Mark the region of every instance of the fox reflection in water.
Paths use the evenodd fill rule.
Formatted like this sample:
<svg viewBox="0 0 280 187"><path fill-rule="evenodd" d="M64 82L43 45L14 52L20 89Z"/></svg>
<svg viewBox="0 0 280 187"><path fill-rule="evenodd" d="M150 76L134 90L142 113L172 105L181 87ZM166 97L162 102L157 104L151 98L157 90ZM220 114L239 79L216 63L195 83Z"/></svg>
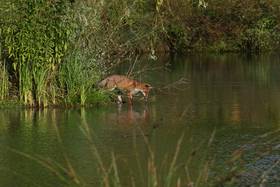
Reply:
<svg viewBox="0 0 280 187"><path fill-rule="evenodd" d="M113 110L103 113L102 118L103 121L102 124L106 124L107 128L109 127L111 135L115 137L130 137L135 135L138 137L144 136L148 136L152 135L153 131L161 127L162 123L162 119L157 119L156 114L157 114L154 105L149 105L141 103L137 103L134 105L117 105L117 107L113 107Z"/></svg>
<svg viewBox="0 0 280 187"><path fill-rule="evenodd" d="M114 120L118 126L119 125L125 126L128 125L130 126L135 125L144 125L148 123L149 121L149 113L146 106L143 108L142 108L137 107L138 111L137 111L132 107L134 106L128 105L128 106L124 108L122 105L118 105L118 109L116 113L113 113L108 116L109 121L110 120Z"/></svg>
<svg viewBox="0 0 280 187"><path fill-rule="evenodd" d="M127 105L118 105L118 107L114 112L106 113L107 114L103 116L104 123L109 125L112 133L118 133L113 136L120 136L124 137L133 135L134 132L138 135L136 136L143 134L147 135L147 131L150 131L152 128L151 123L151 119L149 111L147 107L148 106L139 105L135 105L131 106Z"/></svg>

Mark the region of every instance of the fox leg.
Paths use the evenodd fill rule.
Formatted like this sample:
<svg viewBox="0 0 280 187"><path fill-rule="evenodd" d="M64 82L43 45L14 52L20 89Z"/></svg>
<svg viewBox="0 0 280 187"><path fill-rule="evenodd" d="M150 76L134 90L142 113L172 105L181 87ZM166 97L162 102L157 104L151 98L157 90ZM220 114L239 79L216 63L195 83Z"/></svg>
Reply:
<svg viewBox="0 0 280 187"><path fill-rule="evenodd" d="M128 102L131 106L132 103L132 100L133 96L131 92L129 92L128 95Z"/></svg>
<svg viewBox="0 0 280 187"><path fill-rule="evenodd" d="M149 101L148 100L148 93L146 93L142 91L142 93L144 97L145 102Z"/></svg>
<svg viewBox="0 0 280 187"><path fill-rule="evenodd" d="M122 104L123 102L122 103L122 99L121 95L118 95L117 97L118 101L117 102L118 104Z"/></svg>
<svg viewBox="0 0 280 187"><path fill-rule="evenodd" d="M148 102L148 95L146 95L145 97L144 95L145 102Z"/></svg>

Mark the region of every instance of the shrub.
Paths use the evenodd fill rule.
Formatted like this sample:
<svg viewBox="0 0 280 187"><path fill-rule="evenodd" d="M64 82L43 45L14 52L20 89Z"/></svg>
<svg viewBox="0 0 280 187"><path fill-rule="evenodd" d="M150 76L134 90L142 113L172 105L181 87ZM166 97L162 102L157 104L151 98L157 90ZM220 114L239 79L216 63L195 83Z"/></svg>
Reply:
<svg viewBox="0 0 280 187"><path fill-rule="evenodd" d="M267 18L263 18L256 23L255 27L246 29L241 35L239 43L239 47L243 50L252 51L261 51L270 50L274 48L278 44L274 42L278 40L275 39L280 36L276 30L276 21L273 19Z"/></svg>

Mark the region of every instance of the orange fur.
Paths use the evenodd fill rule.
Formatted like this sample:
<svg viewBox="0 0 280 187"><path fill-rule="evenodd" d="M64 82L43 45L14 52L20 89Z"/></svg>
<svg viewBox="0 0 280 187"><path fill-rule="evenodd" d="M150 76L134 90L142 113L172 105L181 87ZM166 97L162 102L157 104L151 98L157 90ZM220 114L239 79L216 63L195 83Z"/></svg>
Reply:
<svg viewBox="0 0 280 187"><path fill-rule="evenodd" d="M99 84L99 86L108 89L113 90L117 88L123 91L127 92L128 100L131 105L132 101L133 95L138 94L136 93L141 92L145 98L147 100L150 89L152 88L151 85L144 83L131 79L126 76L122 75L112 75L102 80ZM119 103L120 102L122 102L121 96L118 96Z"/></svg>

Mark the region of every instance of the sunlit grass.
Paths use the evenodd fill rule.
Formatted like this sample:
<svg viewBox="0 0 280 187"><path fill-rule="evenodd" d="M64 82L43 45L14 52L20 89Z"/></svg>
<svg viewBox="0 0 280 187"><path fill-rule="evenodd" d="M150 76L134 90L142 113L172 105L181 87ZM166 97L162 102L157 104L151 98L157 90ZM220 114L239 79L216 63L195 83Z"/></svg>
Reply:
<svg viewBox="0 0 280 187"><path fill-rule="evenodd" d="M19 69L19 89L20 101L24 103L24 105L29 106L34 106L35 103L34 102L32 94L32 74L30 70L29 69L28 64L21 64L19 67L20 71Z"/></svg>

